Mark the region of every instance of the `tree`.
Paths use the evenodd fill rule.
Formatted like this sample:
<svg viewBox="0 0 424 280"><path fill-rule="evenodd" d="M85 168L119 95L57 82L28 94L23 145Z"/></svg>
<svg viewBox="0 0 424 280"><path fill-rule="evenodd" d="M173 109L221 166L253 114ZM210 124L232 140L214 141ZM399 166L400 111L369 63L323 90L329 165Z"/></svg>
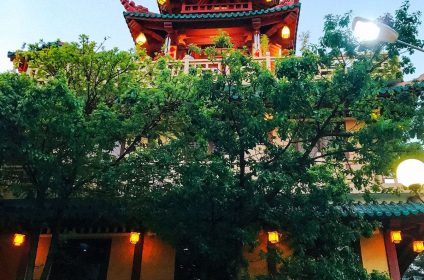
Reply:
<svg viewBox="0 0 424 280"><path fill-rule="evenodd" d="M404 279L409 279L413 280L418 279L422 279L424 276L424 258L422 254L421 254L417 256L414 261L409 268L408 268L403 276Z"/></svg>
<svg viewBox="0 0 424 280"><path fill-rule="evenodd" d="M48 279L53 260L57 251L62 218L71 198L87 198L95 189L102 175L118 169L120 164L125 161L129 154L140 148L144 138L154 140L173 131L172 127L179 126L172 119L172 115L176 113L189 85L177 76L173 77L163 74L170 72L167 66L167 58L159 59L153 66L148 59L140 62L137 55L115 49L103 51L102 46L90 41L86 36L81 36L79 42L40 48L34 45L27 51L16 54L18 58L24 57L36 71L32 78L22 75L8 73L0 75L0 118L1 152L0 163L4 166L15 164L21 165L26 176L15 183L21 187L14 190L18 195L33 202L33 213L30 230L31 249L26 279L32 279L39 234L43 223L48 222L52 230L52 240L41 280ZM54 208L46 210L46 204L49 199ZM115 191L113 198L120 199Z"/></svg>
<svg viewBox="0 0 424 280"><path fill-rule="evenodd" d="M259 230L280 230L293 251L289 257L282 257L277 247L270 246L268 252L270 279L387 279L376 272L368 275L362 267L354 245L360 236L371 234L374 224L354 216L350 207L349 192L359 189L365 193L381 189L376 175L391 173L391 164L405 153L422 152L422 146L408 141L414 136L422 145L423 137L423 124L420 117L423 113L423 95L413 87L397 92L386 88L393 80L403 76L399 68L381 68L385 62L396 61L399 50L392 52L393 46L359 46L352 37L350 29L350 13L342 16L326 16L324 35L318 44L304 50L301 56L290 55L277 63L274 75L239 50L207 50L212 60L219 60L225 67L218 72L202 72L192 69L190 74L194 82L191 96L184 105L187 120L178 137L150 151L141 150L128 160L129 169L138 170L148 162L154 162L146 173L123 173L120 181L130 187L137 198L132 209L139 214L145 225L179 248L185 248L188 261L187 274L175 275L181 279L235 279L241 276L248 277L244 272L243 248L254 245ZM345 129L346 117L356 119L356 126L352 129ZM398 16L399 10L393 20L397 27L410 16ZM418 21L416 17L408 26L415 31ZM332 69L331 74L319 75L322 68ZM407 11L407 1L399 11Z"/></svg>

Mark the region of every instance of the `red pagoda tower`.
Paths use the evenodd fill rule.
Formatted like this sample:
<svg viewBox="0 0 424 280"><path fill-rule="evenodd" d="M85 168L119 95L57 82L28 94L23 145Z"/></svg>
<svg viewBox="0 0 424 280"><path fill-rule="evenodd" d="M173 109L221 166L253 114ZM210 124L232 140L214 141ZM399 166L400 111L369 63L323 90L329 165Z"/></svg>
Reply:
<svg viewBox="0 0 424 280"><path fill-rule="evenodd" d="M153 13L146 8L128 0L120 0L125 9L124 15L135 44L144 47L152 58L157 53L164 51L177 59L182 59L187 53L189 45L193 44L203 48L213 44L213 37L218 35L221 30L229 35L235 48L245 47L255 56L261 56L260 49L260 35L265 34L269 39L269 55L274 57L279 56L287 50L296 49L296 38L300 6L299 0L170 0L157 0L160 13Z"/></svg>

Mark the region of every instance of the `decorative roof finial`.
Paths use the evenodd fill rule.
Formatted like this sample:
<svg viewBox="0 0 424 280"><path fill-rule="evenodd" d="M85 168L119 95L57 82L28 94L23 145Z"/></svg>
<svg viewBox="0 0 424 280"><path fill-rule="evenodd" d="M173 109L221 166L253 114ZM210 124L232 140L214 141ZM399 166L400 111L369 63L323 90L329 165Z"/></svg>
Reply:
<svg viewBox="0 0 424 280"><path fill-rule="evenodd" d="M145 7L140 5L137 5L133 2L135 1L124 0L120 0L122 4L127 12L132 12L147 13L149 12L148 8Z"/></svg>
<svg viewBox="0 0 424 280"><path fill-rule="evenodd" d="M279 4L278 5L278 6L282 6L293 5L299 3L299 0L280 0Z"/></svg>

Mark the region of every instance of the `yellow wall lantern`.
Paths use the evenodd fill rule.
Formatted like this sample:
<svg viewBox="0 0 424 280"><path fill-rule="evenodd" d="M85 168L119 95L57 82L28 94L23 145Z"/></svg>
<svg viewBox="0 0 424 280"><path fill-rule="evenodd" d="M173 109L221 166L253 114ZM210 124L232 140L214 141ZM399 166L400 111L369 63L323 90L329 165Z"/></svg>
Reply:
<svg viewBox="0 0 424 280"><path fill-rule="evenodd" d="M275 244L279 242L279 233L276 231L271 231L273 232L268 232L268 240L270 243Z"/></svg>
<svg viewBox="0 0 424 280"><path fill-rule="evenodd" d="M391 237L391 241L396 244L399 244L402 240L402 236L401 231L391 231L390 235Z"/></svg>
<svg viewBox="0 0 424 280"><path fill-rule="evenodd" d="M290 38L291 33L290 28L286 25L282 28L281 33L281 35L283 39L287 39Z"/></svg>
<svg viewBox="0 0 424 280"><path fill-rule="evenodd" d="M22 245L25 241L25 235L23 234L14 234L13 243L14 246L18 247Z"/></svg>
<svg viewBox="0 0 424 280"><path fill-rule="evenodd" d="M167 0L157 0L157 3L162 6L163 5L165 4Z"/></svg>
<svg viewBox="0 0 424 280"><path fill-rule="evenodd" d="M147 41L147 39L144 33L140 32L135 41L136 41L136 44L140 46L145 44Z"/></svg>
<svg viewBox="0 0 424 280"><path fill-rule="evenodd" d="M131 232L130 235L130 243L135 245L136 244L139 242L140 238L140 233L138 232Z"/></svg>
<svg viewBox="0 0 424 280"><path fill-rule="evenodd" d="M422 253L424 250L424 241L413 241L413 251L416 253Z"/></svg>

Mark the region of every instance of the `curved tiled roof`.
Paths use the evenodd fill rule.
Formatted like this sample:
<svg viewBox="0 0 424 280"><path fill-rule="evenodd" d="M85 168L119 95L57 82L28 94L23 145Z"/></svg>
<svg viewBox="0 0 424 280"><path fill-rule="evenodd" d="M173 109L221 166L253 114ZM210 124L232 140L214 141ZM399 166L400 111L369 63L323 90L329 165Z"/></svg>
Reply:
<svg viewBox="0 0 424 280"><path fill-rule="evenodd" d="M387 203L386 201L381 203L360 203L353 205L353 211L356 215L372 218L397 217L404 216L417 215L424 214L424 203L410 202L401 202L397 203L393 202Z"/></svg>
<svg viewBox="0 0 424 280"><path fill-rule="evenodd" d="M146 18L169 19L192 19L227 18L246 17L259 15L263 15L272 13L277 12L290 10L296 8L300 8L301 4L297 2L297 4L286 6L280 6L272 8L266 9L249 11L239 12L203 13L196 13L174 14L164 14L150 13L128 12L124 12L124 17L139 17Z"/></svg>
<svg viewBox="0 0 424 280"><path fill-rule="evenodd" d="M118 202L95 200L72 199L69 203L64 212L63 225L67 228L92 228L97 230L101 229L103 231L116 228L121 231L127 228L140 228L139 222L127 214L127 206ZM0 233L22 229L33 223L38 223L42 225L44 229L48 228L53 222L55 218L61 201L55 200L46 200L44 209L40 210L37 215L34 215L35 208L34 201L23 199L0 200Z"/></svg>
<svg viewBox="0 0 424 280"><path fill-rule="evenodd" d="M385 94L391 94L398 93L406 91L424 91L424 81L418 80L414 81L416 82L406 83L401 83L401 84L389 87L384 87L386 88L381 89L380 93Z"/></svg>

